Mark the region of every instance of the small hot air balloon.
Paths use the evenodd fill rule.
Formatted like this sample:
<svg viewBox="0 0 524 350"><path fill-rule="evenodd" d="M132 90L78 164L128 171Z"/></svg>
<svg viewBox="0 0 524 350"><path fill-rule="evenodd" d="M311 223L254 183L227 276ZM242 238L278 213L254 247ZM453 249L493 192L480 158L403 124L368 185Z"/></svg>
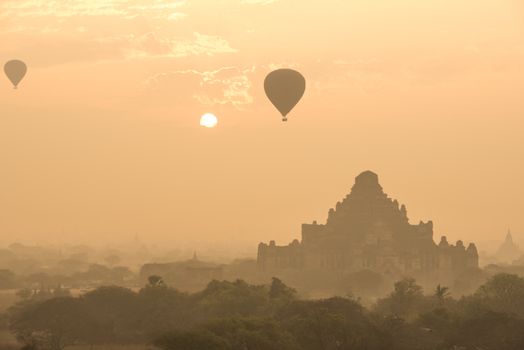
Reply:
<svg viewBox="0 0 524 350"><path fill-rule="evenodd" d="M265 92L268 98L279 111L282 115L283 121L287 121L287 115L301 99L305 91L306 82L304 77L297 71L290 69L280 69L270 72L265 79L264 84Z"/></svg>
<svg viewBox="0 0 524 350"><path fill-rule="evenodd" d="M7 62L4 66L4 71L6 75L9 79L13 85L16 90L18 85L25 76L27 71L27 67L25 63L19 60L12 60Z"/></svg>

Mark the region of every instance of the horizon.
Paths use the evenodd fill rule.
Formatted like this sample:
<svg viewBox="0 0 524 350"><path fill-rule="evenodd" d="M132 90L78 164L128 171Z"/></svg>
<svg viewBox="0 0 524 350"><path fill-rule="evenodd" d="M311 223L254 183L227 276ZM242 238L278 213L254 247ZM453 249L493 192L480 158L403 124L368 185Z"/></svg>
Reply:
<svg viewBox="0 0 524 350"><path fill-rule="evenodd" d="M226 243L220 240L213 241L208 239L197 241L187 240L180 242L173 242L169 240L167 242L144 240L140 234L136 233L131 241L119 242L113 242L107 241L94 243L90 240L82 241L77 240L69 242L62 240L62 243L54 242L32 242L14 241L7 243L7 248L14 244L21 244L28 246L54 248L58 249L83 245L97 249L126 249L144 247L155 249L157 259L163 254L167 254L175 252L179 255L179 260L184 260L184 256L188 255L188 258L197 252L212 260L227 261L232 261L236 259L248 258L256 258L256 248L259 243L266 243L274 239L270 239L260 242L249 242L248 240L236 241L235 245L229 241ZM477 246L479 253L485 257L490 255L494 255L510 233L516 246L519 246L519 237L509 229L504 234L502 240L500 237L491 239L490 243L494 243L488 248L482 244L487 242L464 241L465 246L472 242ZM446 235L438 235L435 231L433 234L433 242L437 244L441 237ZM318 222L325 225L326 220L311 220L300 224ZM275 242L279 245L287 246L291 241L287 242ZM359 176L368 173L376 174L369 170L360 173ZM385 192L384 193L393 200L398 200ZM453 245L458 239L453 241L448 238L448 241ZM412 220L408 218L410 223L414 224L416 220ZM399 200L400 205L404 204ZM62 231L62 236L66 233ZM334 208L334 205L329 208Z"/></svg>

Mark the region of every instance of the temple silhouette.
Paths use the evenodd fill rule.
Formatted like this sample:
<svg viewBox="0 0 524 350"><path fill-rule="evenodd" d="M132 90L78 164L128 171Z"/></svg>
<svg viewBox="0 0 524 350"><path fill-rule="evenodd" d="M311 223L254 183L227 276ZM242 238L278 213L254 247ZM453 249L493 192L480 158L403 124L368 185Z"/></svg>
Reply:
<svg viewBox="0 0 524 350"><path fill-rule="evenodd" d="M514 241L510 230L509 230L502 245L497 250L496 256L500 261L510 263L522 256L522 252Z"/></svg>
<svg viewBox="0 0 524 350"><path fill-rule="evenodd" d="M277 246L273 240L268 244L260 243L258 247L257 265L264 272L278 274L279 271L335 270L352 272L367 269L391 276L404 275L415 275L450 276L464 271L469 268L478 268L478 253L474 243L470 243L466 248L461 240L454 245L448 243L446 237L442 236L439 245L433 241L433 221L424 222L414 225L409 223L406 207L397 201L390 198L383 191L376 174L370 171L365 171L356 177L351 193L329 210L326 224L319 224L315 221L311 224L302 224L302 241L296 240L286 246Z"/></svg>

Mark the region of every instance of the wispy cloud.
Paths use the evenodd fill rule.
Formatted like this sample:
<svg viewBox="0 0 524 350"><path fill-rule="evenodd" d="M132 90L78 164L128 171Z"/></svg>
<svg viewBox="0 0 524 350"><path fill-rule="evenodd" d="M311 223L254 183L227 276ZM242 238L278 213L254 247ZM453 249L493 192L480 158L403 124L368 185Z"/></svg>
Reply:
<svg viewBox="0 0 524 350"><path fill-rule="evenodd" d="M238 109L242 109L245 106L253 103L253 97L250 91L252 87L250 76L257 70L253 67L243 69L236 67L225 67L210 71L202 71L190 69L173 71L165 73L158 74L147 79L146 84L153 90L171 91L174 89L180 92L184 90L177 88L182 86L187 89L189 96L193 101L203 105L230 105Z"/></svg>
<svg viewBox="0 0 524 350"><path fill-rule="evenodd" d="M88 1L78 0L61 0L57 1L37 0L4 0L0 5L0 17L53 17L64 18L78 16L116 16L131 17L142 14L163 14L167 16L172 16L173 11L183 6L185 1L178 1L158 0L154 1L138 0L114 0L110 1L102 0L92 0Z"/></svg>
<svg viewBox="0 0 524 350"><path fill-rule="evenodd" d="M128 58L161 57L182 57L202 55L212 56L217 54L228 53L234 53L238 51L231 47L227 40L217 36L202 34L194 31L192 38L183 40L179 39L158 37L155 33L151 32L136 38L129 39L130 48L128 54Z"/></svg>
<svg viewBox="0 0 524 350"><path fill-rule="evenodd" d="M258 5L266 5L274 3L278 1L279 0L241 0L242 5L243 4Z"/></svg>
<svg viewBox="0 0 524 350"><path fill-rule="evenodd" d="M182 25L178 23L190 15L180 10L186 5L186 1L150 0L62 0L58 1L38 0L0 0L0 18L4 23L0 29L0 39L3 43L4 54L31 57L32 65L53 65L72 62L94 62L102 60L142 59L169 57L180 58L191 56L212 56L220 54L237 52L226 38L196 30L189 25Z"/></svg>

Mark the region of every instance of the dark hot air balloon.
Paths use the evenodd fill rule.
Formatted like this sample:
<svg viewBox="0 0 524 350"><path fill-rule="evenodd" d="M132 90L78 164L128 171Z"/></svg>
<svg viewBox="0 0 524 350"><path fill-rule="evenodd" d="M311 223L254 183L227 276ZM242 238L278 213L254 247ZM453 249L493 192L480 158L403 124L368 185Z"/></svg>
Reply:
<svg viewBox="0 0 524 350"><path fill-rule="evenodd" d="M6 75L9 79L13 85L16 90L18 85L24 77L27 71L27 67L25 63L19 60L12 60L7 62L4 66L4 71Z"/></svg>
<svg viewBox="0 0 524 350"><path fill-rule="evenodd" d="M297 71L290 69L278 69L268 74L264 82L264 89L267 96L272 103L279 111L282 115L283 121L287 121L287 115L301 99L305 91L306 82L304 77Z"/></svg>

